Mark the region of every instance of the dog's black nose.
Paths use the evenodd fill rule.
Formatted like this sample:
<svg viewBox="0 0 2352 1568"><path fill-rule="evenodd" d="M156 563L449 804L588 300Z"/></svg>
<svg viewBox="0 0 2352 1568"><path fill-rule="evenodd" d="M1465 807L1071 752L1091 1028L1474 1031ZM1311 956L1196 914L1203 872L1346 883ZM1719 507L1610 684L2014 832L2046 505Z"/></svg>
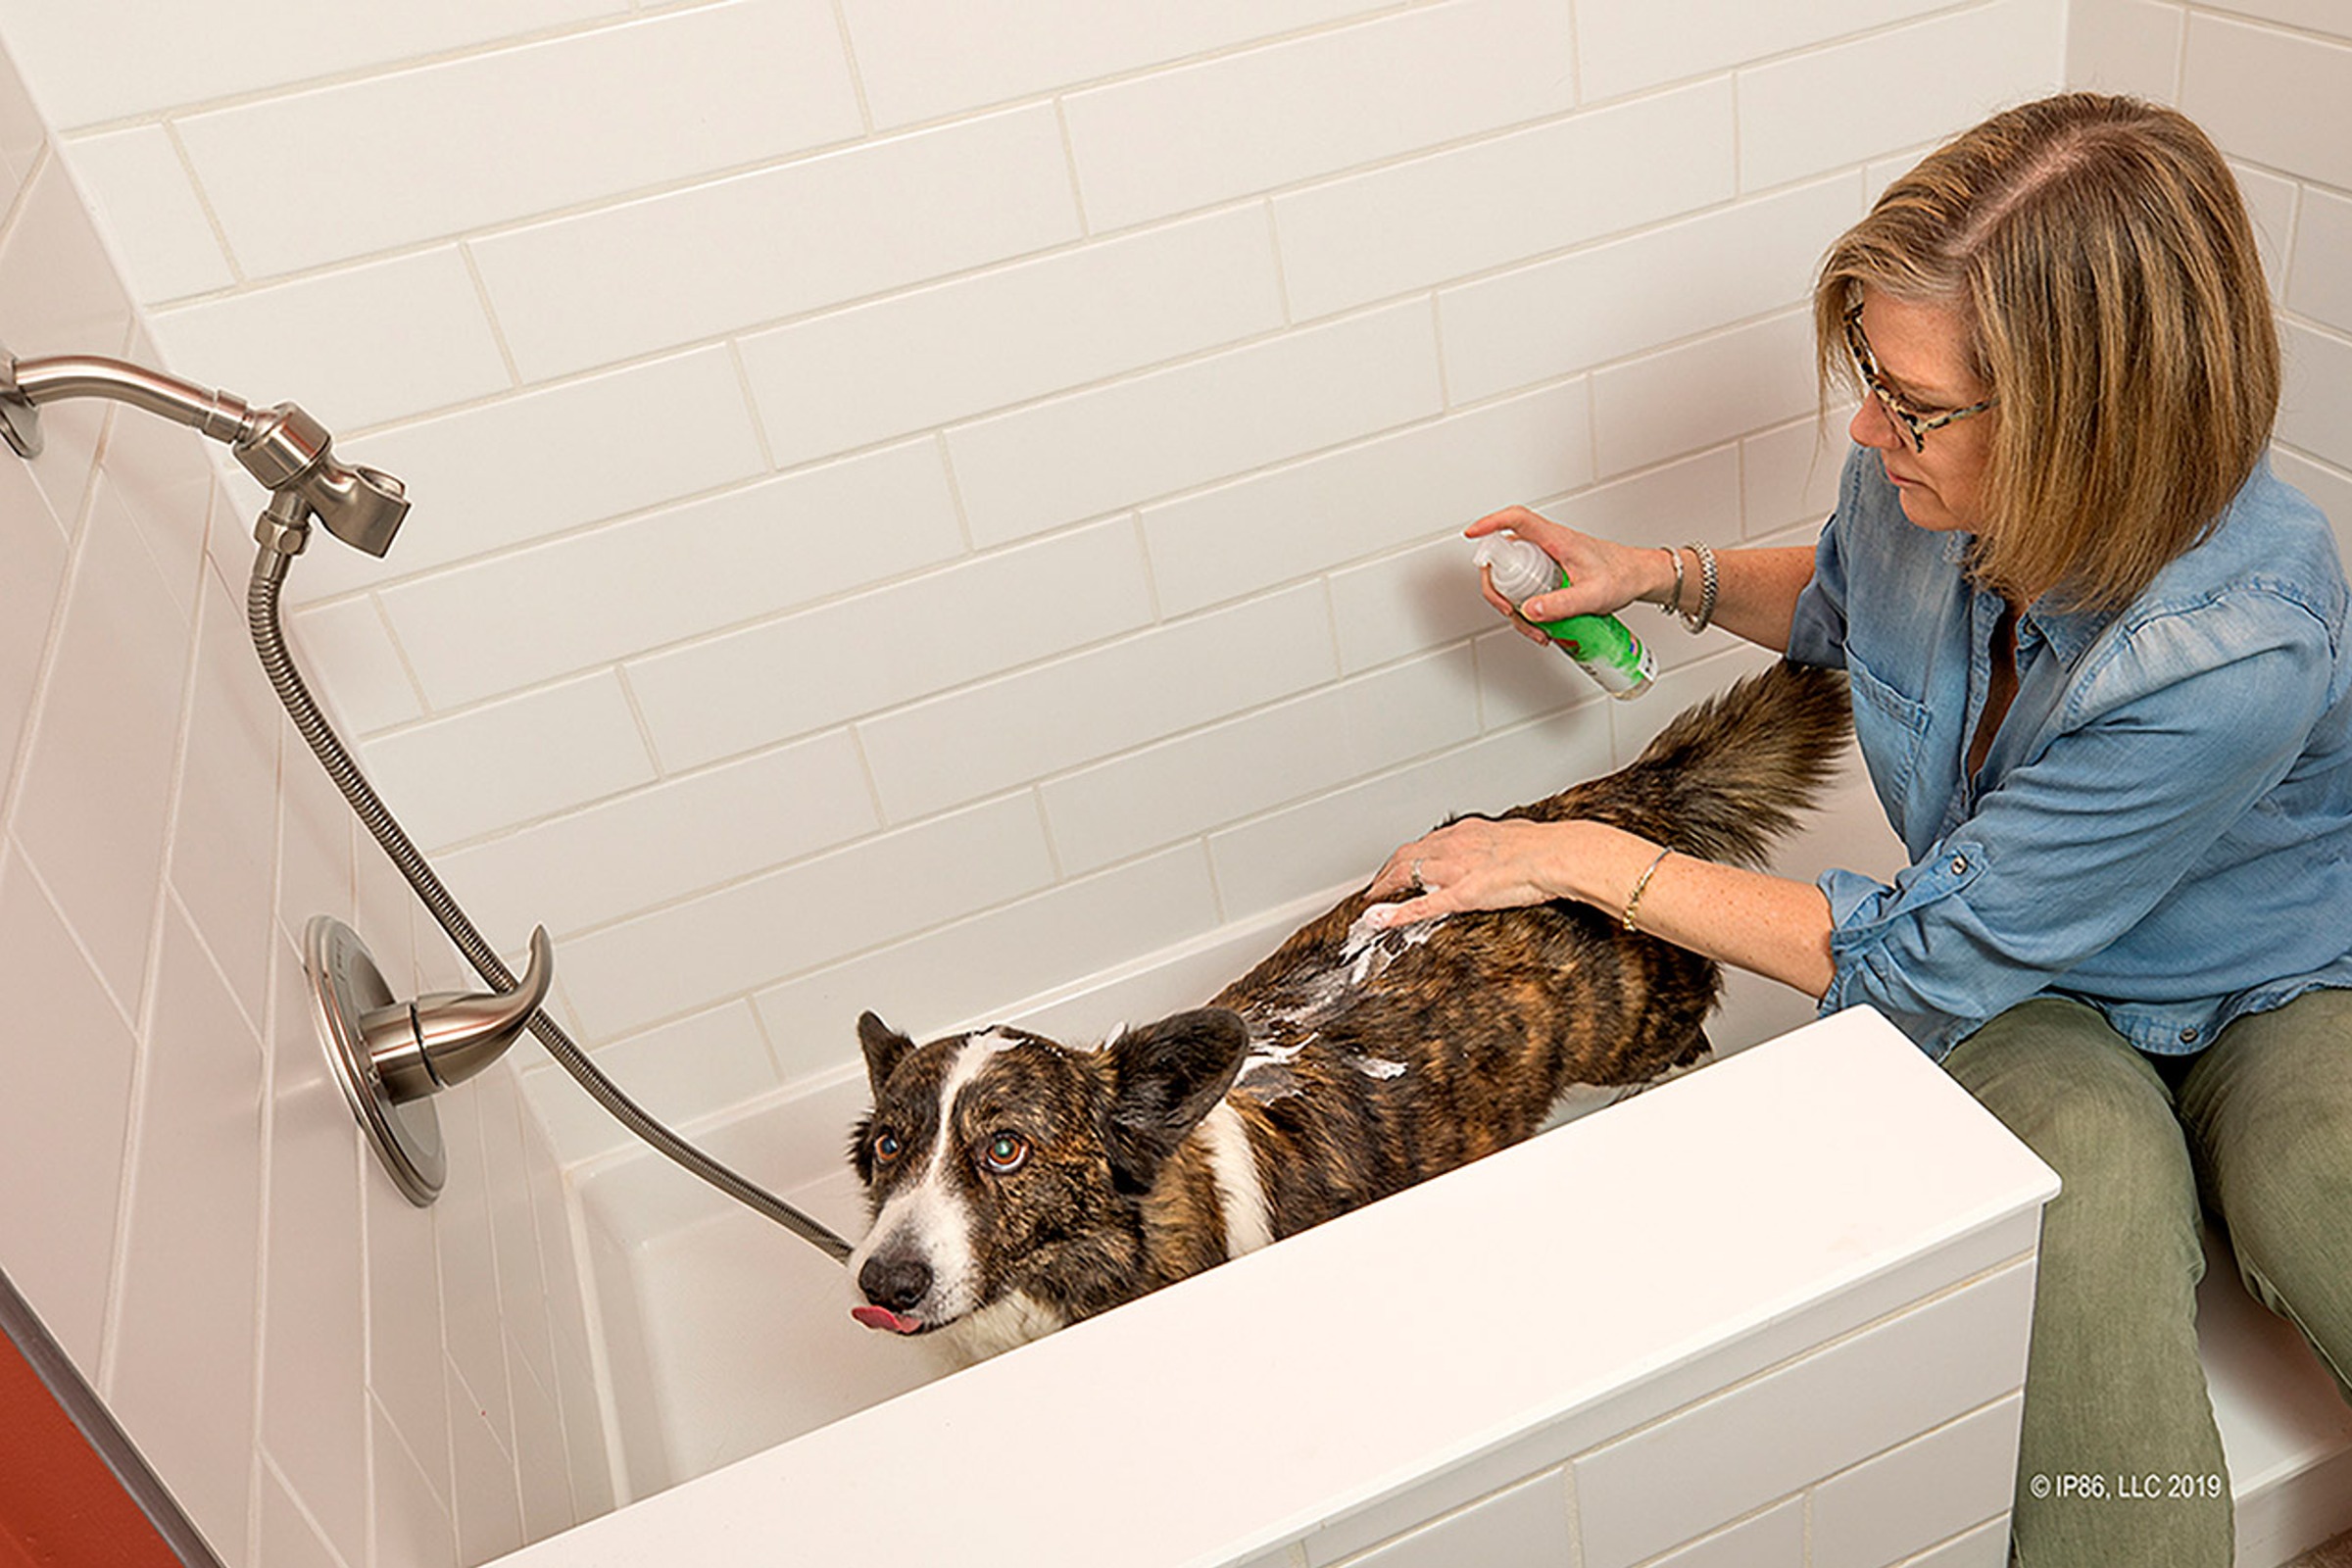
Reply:
<svg viewBox="0 0 2352 1568"><path fill-rule="evenodd" d="M931 1288L933 1277L930 1267L918 1258L905 1257L886 1258L878 1255L868 1259L860 1269L859 1288L870 1302L897 1311L906 1311L919 1302Z"/></svg>

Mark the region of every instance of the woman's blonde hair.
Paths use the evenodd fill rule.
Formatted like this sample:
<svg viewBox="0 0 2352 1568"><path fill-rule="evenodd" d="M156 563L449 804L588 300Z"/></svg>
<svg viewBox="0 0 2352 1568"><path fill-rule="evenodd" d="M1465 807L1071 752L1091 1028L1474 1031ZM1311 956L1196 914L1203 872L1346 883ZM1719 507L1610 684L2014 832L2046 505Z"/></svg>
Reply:
<svg viewBox="0 0 2352 1568"><path fill-rule="evenodd" d="M2118 610L2137 596L2165 564L2201 539L2253 471L2269 442L2281 381L2278 338L2257 248L2236 182L2210 139L2179 112L2136 100L2071 92L2009 109L1952 140L1893 183L1825 258L1813 299L1821 388L1857 385L1844 335L1844 315L1865 286L1908 302L1953 304L1966 318L1976 371L1997 398L1981 519L1973 559L1977 579L2026 603L2048 593L2067 608Z"/></svg>

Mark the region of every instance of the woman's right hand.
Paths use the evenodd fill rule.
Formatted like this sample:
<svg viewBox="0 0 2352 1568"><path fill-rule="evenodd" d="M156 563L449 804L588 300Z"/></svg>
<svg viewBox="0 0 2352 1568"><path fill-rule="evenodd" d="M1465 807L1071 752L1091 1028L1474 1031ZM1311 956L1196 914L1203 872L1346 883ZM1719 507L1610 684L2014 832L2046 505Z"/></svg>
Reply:
<svg viewBox="0 0 2352 1568"><path fill-rule="evenodd" d="M1570 585L1533 598L1515 607L1494 591L1489 573L1481 571L1481 589L1487 599L1523 635L1541 644L1549 640L1537 624L1583 614L1613 613L1634 602L1665 603L1674 590L1674 567L1664 548L1627 546L1556 524L1524 507L1512 506L1480 518L1464 529L1465 537L1476 539L1505 530L1536 543L1558 563L1571 580Z"/></svg>

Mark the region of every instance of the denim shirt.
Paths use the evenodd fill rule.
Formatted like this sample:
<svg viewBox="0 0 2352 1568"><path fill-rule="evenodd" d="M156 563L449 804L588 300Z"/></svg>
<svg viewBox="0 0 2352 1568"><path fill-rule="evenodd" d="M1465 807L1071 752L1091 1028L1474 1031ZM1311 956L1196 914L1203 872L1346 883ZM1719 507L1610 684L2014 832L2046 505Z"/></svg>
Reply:
<svg viewBox="0 0 2352 1568"><path fill-rule="evenodd" d="M1970 538L1912 525L1872 451L1853 450L1791 629L1790 659L1848 670L1857 735L1876 791L1912 860L1890 885L1842 869L1820 879L1832 908L1834 977L1821 1010L1870 1004L1936 1056L2003 1009L2039 995L2083 1000L2141 1051L2174 1055L2203 1050L2228 1023L2321 986L2352 987L2352 682L2344 641L2347 584L2326 517L2263 464L2210 532L2121 612L2068 612L2039 601L2017 617L2017 693L1977 775L1966 777L1965 758L1987 696L2000 596L1971 584L1963 564Z"/></svg>

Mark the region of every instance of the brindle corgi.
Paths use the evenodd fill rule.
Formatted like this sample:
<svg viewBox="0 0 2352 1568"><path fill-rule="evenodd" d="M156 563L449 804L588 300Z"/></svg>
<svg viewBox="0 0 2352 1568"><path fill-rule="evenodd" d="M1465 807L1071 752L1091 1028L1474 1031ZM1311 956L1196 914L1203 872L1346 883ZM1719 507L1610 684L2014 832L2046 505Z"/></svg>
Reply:
<svg viewBox="0 0 2352 1568"><path fill-rule="evenodd" d="M855 1132L851 1154L874 1218L848 1265L864 1298L857 1319L903 1335L950 1330L949 1344L968 1355L994 1353L1242 1254L1531 1136L1570 1086L1639 1086L1701 1058L1721 980L1716 964L1573 902L1459 915L1380 933L1359 922L1368 906L1360 892L1308 924L1205 1007L1127 1030L1090 1051L1004 1026L917 1045L868 1012L858 1023L875 1107ZM1506 814L1538 820L1594 817L1693 856L1754 863L1827 782L1850 728L1841 675L1784 662L1679 715L1629 767Z"/></svg>

